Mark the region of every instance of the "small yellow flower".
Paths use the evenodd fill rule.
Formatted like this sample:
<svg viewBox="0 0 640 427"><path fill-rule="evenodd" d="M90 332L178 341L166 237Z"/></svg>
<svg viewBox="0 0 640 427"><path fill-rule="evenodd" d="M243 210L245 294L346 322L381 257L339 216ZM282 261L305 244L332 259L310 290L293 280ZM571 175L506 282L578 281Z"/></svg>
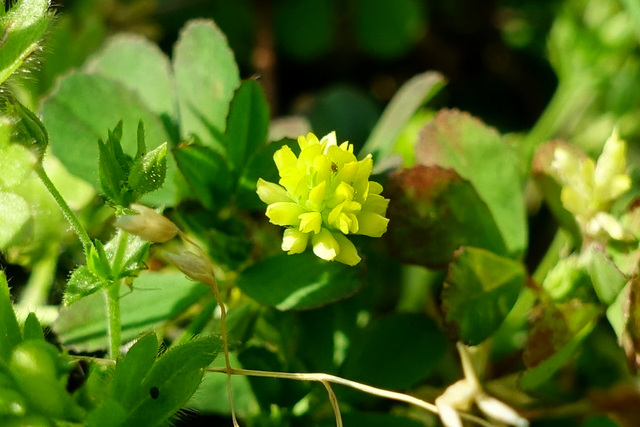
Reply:
<svg viewBox="0 0 640 427"><path fill-rule="evenodd" d="M615 130L605 143L602 153L596 162L589 158L580 158L565 148L559 147L555 150L551 166L562 184L561 199L564 207L575 216L584 234L593 237L600 235L605 235L617 240L623 240L629 237L629 233L624 230L620 224L609 212L614 202L631 187L631 179L626 172L626 143L619 138L618 134Z"/></svg>
<svg viewBox="0 0 640 427"><path fill-rule="evenodd" d="M360 258L354 245L345 235L357 234L380 238L387 230L388 220L385 216L389 201L381 195L382 185L369 180L373 164L371 156L358 161L353 152L353 146L347 142L337 145L335 131L319 139L312 133L297 138L301 152L297 157L288 146L284 146L273 155L279 174L279 185L259 179L257 185L257 195L268 205L266 214L272 223L286 227L281 248L291 254L302 253L310 242L317 257L329 261L334 260L350 265L358 264Z"/></svg>

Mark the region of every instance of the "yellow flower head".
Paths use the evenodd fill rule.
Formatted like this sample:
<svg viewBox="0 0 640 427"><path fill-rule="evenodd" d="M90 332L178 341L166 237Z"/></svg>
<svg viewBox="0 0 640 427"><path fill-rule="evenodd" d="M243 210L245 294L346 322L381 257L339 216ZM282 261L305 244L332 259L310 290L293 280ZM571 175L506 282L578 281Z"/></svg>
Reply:
<svg viewBox="0 0 640 427"><path fill-rule="evenodd" d="M557 148L551 165L563 186L561 192L561 200L565 208L570 212L574 214L584 233L590 236L605 235L617 240L625 240L628 235L609 211L614 202L631 187L631 179L626 172L626 144L618 135L615 130L605 143L602 153L596 162L589 158L580 158L570 151L563 148Z"/></svg>
<svg viewBox="0 0 640 427"><path fill-rule="evenodd" d="M371 173L373 162L370 155L359 162L353 153L353 146L347 142L337 145L335 131L319 139L312 133L299 137L298 142L301 152L297 157L288 146L284 146L273 155L280 176L279 185L259 179L257 185L257 193L261 200L268 204L266 214L272 223L286 227L281 248L291 254L302 253L311 241L314 253L323 260L334 260L350 265L358 264L360 258L354 245L345 235L358 234L380 238L387 230L388 220L385 216L389 200L380 195L383 189L380 184L368 180Z"/></svg>

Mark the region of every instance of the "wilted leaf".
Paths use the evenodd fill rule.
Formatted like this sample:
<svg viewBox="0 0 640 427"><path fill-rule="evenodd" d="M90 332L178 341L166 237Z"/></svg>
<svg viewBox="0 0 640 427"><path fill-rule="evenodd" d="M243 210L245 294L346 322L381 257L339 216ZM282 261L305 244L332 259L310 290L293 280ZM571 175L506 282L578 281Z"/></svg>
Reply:
<svg viewBox="0 0 640 427"><path fill-rule="evenodd" d="M518 166L518 160L514 151L505 143L497 132L469 114L453 110L441 110L430 124L425 127L416 148L416 163L426 166L437 166L454 169L460 176L471 183L481 200L485 203L492 214L507 249L511 257L521 257L527 245L527 229L523 187Z"/></svg>
<svg viewBox="0 0 640 427"><path fill-rule="evenodd" d="M565 303L557 304L548 303L538 306L523 356L524 362L527 369L520 379L520 386L526 390L534 389L548 380L560 369L565 366L585 337L591 332L601 312L600 308L593 304L585 303L575 299Z"/></svg>
<svg viewBox="0 0 640 427"><path fill-rule="evenodd" d="M463 246L481 247L502 255L508 255L502 238L490 212L469 182L463 179L454 170L437 167L416 166L409 169L403 169L391 176L385 188L385 194L391 200L387 214L390 220L389 230L385 239L391 242L391 252L400 257L403 261L440 269L452 260L454 251Z"/></svg>

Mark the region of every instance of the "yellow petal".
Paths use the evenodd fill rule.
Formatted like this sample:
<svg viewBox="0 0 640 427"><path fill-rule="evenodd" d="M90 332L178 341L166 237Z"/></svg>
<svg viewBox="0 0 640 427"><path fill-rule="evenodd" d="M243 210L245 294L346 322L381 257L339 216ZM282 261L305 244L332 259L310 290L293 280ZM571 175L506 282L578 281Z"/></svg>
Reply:
<svg viewBox="0 0 640 427"><path fill-rule="evenodd" d="M295 203L289 202L278 202L269 205L267 208L266 215L270 220L271 223L283 226L298 226L300 222L298 216L304 212L302 207Z"/></svg>
<svg viewBox="0 0 640 427"><path fill-rule="evenodd" d="M317 234L320 230L322 225L322 218L320 212L307 212L300 214L298 218L300 219L299 231L305 233L310 233L312 232Z"/></svg>
<svg viewBox="0 0 640 427"><path fill-rule="evenodd" d="M340 246L340 251L334 260L350 266L353 266L359 263L361 259L358 253L356 248L350 240L345 236L339 233L332 233L334 237Z"/></svg>
<svg viewBox="0 0 640 427"><path fill-rule="evenodd" d="M291 168L295 168L297 161L297 157L289 147L285 145L274 153L274 161L281 176L286 171Z"/></svg>
<svg viewBox="0 0 640 427"><path fill-rule="evenodd" d="M335 195L336 199L342 201L349 200L353 199L354 193L354 188L350 185L345 182L341 182L337 187L335 191Z"/></svg>
<svg viewBox="0 0 640 427"><path fill-rule="evenodd" d="M286 190L281 186L277 184L263 180L262 178L259 178L257 185L257 193L259 197L264 203L269 204L280 202L284 202L291 201L287 194Z"/></svg>
<svg viewBox="0 0 640 427"><path fill-rule="evenodd" d="M289 254L295 254L304 252L307 246L308 242L309 234L301 232L298 230L293 228L289 228L284 231L282 244L281 248Z"/></svg>
<svg viewBox="0 0 640 427"><path fill-rule="evenodd" d="M358 214L359 228L357 234L364 235L372 237L381 237L387 230L389 220L381 215L372 212L362 211Z"/></svg>
<svg viewBox="0 0 640 427"><path fill-rule="evenodd" d="M323 227L320 232L317 234L312 235L313 250L316 256L322 259L329 261L333 260L339 254L340 246L330 231Z"/></svg>
<svg viewBox="0 0 640 427"><path fill-rule="evenodd" d="M325 200L326 194L326 181L322 181L322 182L313 188L309 193L307 204L307 208L315 210L320 210Z"/></svg>
<svg viewBox="0 0 640 427"><path fill-rule="evenodd" d="M378 194L369 194L367 199L362 206L362 210L371 212L376 213L383 216L386 215L386 211L389 204L389 200Z"/></svg>

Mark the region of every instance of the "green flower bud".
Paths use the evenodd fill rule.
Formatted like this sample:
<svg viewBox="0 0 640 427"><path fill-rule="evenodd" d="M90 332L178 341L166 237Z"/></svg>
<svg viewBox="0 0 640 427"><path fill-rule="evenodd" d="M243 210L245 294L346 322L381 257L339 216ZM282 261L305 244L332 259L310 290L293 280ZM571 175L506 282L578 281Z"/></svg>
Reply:
<svg viewBox="0 0 640 427"><path fill-rule="evenodd" d="M11 118L12 128L11 141L24 146L36 156L38 162L41 162L48 145L48 135L43 123L34 113L24 106L14 97L11 97L6 103L6 115Z"/></svg>

